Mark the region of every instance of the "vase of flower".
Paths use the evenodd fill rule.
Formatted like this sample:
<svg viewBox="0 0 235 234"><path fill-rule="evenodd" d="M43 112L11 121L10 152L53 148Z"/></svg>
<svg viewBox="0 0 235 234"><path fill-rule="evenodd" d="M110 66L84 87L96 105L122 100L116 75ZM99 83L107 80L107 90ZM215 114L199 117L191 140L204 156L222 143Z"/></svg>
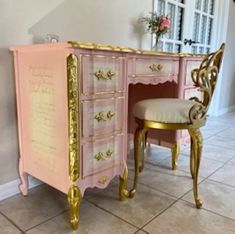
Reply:
<svg viewBox="0 0 235 234"><path fill-rule="evenodd" d="M143 18L142 18L144 23L145 21L147 24L147 31L148 31L155 36L154 41L152 49L155 50L161 50L162 46L160 40L160 38L170 30L170 23L171 25L170 19L166 16L163 15L159 16L154 12L149 14L151 15Z"/></svg>

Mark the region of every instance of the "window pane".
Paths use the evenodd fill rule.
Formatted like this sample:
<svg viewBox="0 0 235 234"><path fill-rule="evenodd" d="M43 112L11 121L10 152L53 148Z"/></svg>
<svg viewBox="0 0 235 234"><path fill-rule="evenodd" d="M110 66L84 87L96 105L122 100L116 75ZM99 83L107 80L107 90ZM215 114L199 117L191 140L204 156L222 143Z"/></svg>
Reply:
<svg viewBox="0 0 235 234"><path fill-rule="evenodd" d="M208 11L208 6L209 0L203 0L203 11L207 13Z"/></svg>
<svg viewBox="0 0 235 234"><path fill-rule="evenodd" d="M204 47L199 47L199 53L202 54L204 53Z"/></svg>
<svg viewBox="0 0 235 234"><path fill-rule="evenodd" d="M183 13L184 9L180 7L178 7L177 11L177 15L176 30L176 38L174 39L178 40L181 40L182 38L182 29Z"/></svg>
<svg viewBox="0 0 235 234"><path fill-rule="evenodd" d="M164 15L165 13L165 1L163 0L158 0L158 4L157 13L159 15Z"/></svg>
<svg viewBox="0 0 235 234"><path fill-rule="evenodd" d="M173 52L173 43L171 43L167 42L165 45L166 52Z"/></svg>
<svg viewBox="0 0 235 234"><path fill-rule="evenodd" d="M168 8L167 10L167 14L170 20L171 20L171 24L170 31L171 32L167 33L167 38L172 39L174 39L174 35L175 21L175 16L176 6L174 4L168 3L167 8Z"/></svg>
<svg viewBox="0 0 235 234"><path fill-rule="evenodd" d="M209 7L209 12L212 16L214 13L214 0L210 0Z"/></svg>
<svg viewBox="0 0 235 234"><path fill-rule="evenodd" d="M211 39L212 29L213 19L211 18L209 18L208 31L207 38L207 42L206 40L207 45L210 45L211 43Z"/></svg>
<svg viewBox="0 0 235 234"><path fill-rule="evenodd" d="M193 46L191 47L192 49L192 53L195 53L196 55L197 51L197 46Z"/></svg>
<svg viewBox="0 0 235 234"><path fill-rule="evenodd" d="M210 48L206 48L206 53L209 54L210 52Z"/></svg>
<svg viewBox="0 0 235 234"><path fill-rule="evenodd" d="M201 0L196 0L195 7L197 10L201 10Z"/></svg>
<svg viewBox="0 0 235 234"><path fill-rule="evenodd" d="M202 18L201 30L200 43L203 43L201 44L205 43L206 30L207 18L207 17L203 15Z"/></svg>
<svg viewBox="0 0 235 234"><path fill-rule="evenodd" d="M195 13L194 15L194 19L193 32L193 39L194 41L198 41L199 39L199 31L200 19L200 15L199 13Z"/></svg>

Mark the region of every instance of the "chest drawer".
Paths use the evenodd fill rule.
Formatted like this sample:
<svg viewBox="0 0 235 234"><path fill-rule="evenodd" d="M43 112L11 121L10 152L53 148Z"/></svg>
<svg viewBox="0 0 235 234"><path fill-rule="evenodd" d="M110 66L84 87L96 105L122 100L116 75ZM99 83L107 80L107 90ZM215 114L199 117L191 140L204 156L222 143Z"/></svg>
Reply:
<svg viewBox="0 0 235 234"><path fill-rule="evenodd" d="M123 134L118 134L120 135L113 136L108 138L86 143L82 146L82 152L83 168L82 172L83 178L89 176L94 175L98 173L106 170L120 165L123 160L124 151L124 139Z"/></svg>
<svg viewBox="0 0 235 234"><path fill-rule="evenodd" d="M83 132L83 137L88 137L112 133L116 131L123 131L124 110L125 112L124 105L124 97L114 97L107 99L100 99L85 101L82 102L82 110Z"/></svg>
<svg viewBox="0 0 235 234"><path fill-rule="evenodd" d="M93 55L83 55L82 58L82 94L88 95L100 93L119 92L124 91L124 58L122 57L109 56Z"/></svg>
<svg viewBox="0 0 235 234"><path fill-rule="evenodd" d="M185 84L186 86L191 85L193 85L193 83L191 75L192 70L196 68L199 68L201 63L201 60L197 60L195 61L187 61L186 69L185 80Z"/></svg>
<svg viewBox="0 0 235 234"><path fill-rule="evenodd" d="M158 58L154 59L155 58L137 58L137 59L129 61L128 68L128 75L131 76L158 76L177 76L179 69L179 62L178 60L162 59Z"/></svg>

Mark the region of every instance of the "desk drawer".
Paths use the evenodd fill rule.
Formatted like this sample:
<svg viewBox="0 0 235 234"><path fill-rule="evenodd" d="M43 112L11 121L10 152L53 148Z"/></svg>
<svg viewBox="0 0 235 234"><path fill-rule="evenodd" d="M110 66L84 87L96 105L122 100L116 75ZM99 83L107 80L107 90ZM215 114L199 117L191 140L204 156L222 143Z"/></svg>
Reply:
<svg viewBox="0 0 235 234"><path fill-rule="evenodd" d="M201 60L196 60L198 61L187 61L186 70L185 80L185 84L186 86L191 85L193 85L193 83L191 75L192 70L196 68L199 68L201 63Z"/></svg>
<svg viewBox="0 0 235 234"><path fill-rule="evenodd" d="M123 131L124 110L125 112L124 105L124 97L115 97L107 99L100 99L85 101L82 102L82 109L83 131L83 137L88 137L112 133L115 131Z"/></svg>
<svg viewBox="0 0 235 234"><path fill-rule="evenodd" d="M177 60L164 59L156 58L158 59L150 58L138 58L135 60L129 61L133 64L129 64L129 68L128 73L129 76L133 75L137 77L142 76L176 76L178 75L179 67L179 61Z"/></svg>
<svg viewBox="0 0 235 234"><path fill-rule="evenodd" d="M123 134L119 134L119 135L109 137L109 138L99 140L85 143L82 147L83 172L82 170L82 172L83 178L89 176L93 175L106 170L120 165L123 160L124 150L124 139Z"/></svg>
<svg viewBox="0 0 235 234"><path fill-rule="evenodd" d="M94 55L83 55L82 58L82 75L83 79L82 86L82 94L88 95L100 93L119 92L124 90L124 61L123 57L108 56Z"/></svg>

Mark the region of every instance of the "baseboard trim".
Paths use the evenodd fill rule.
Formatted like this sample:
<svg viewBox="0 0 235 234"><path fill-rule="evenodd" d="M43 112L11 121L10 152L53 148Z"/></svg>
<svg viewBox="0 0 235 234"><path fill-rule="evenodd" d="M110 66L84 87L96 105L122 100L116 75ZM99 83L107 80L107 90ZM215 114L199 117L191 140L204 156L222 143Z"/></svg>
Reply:
<svg viewBox="0 0 235 234"><path fill-rule="evenodd" d="M18 179L13 181L0 185L0 201L15 195L20 193L19 186L20 180ZM30 176L29 177L29 189L33 188L42 184L42 182Z"/></svg>

